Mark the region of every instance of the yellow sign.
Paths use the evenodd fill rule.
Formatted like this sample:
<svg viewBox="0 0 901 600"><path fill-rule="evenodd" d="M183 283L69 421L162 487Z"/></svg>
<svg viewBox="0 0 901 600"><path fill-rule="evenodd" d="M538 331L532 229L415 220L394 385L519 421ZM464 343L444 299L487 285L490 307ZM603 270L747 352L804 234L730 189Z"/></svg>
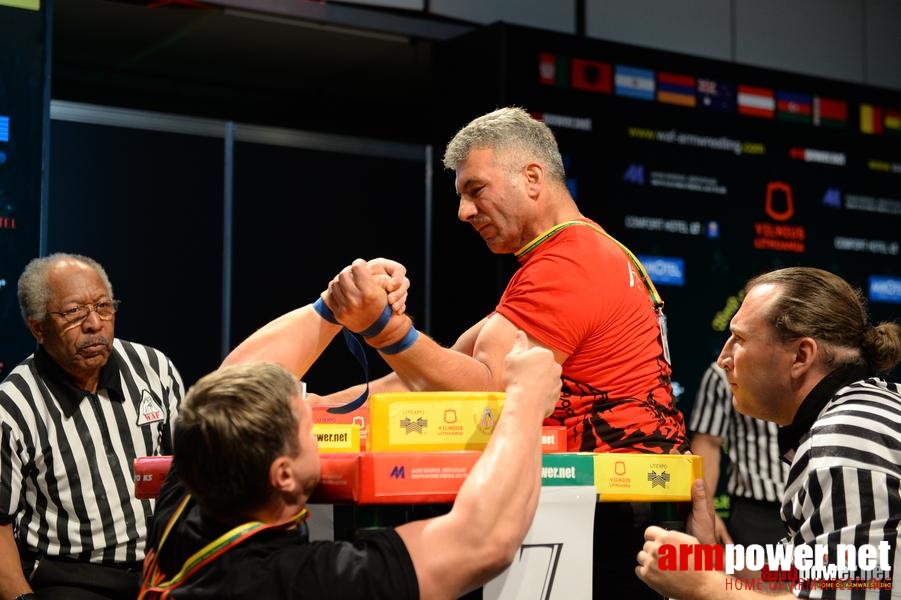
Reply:
<svg viewBox="0 0 901 600"><path fill-rule="evenodd" d="M500 417L505 394L498 392L405 392L375 394L370 398L371 420L370 450L378 452L385 451L400 451L419 452L458 450L484 450Z"/></svg>
<svg viewBox="0 0 901 600"><path fill-rule="evenodd" d="M325 453L360 452L360 444L361 430L359 425L353 424L330 424L314 423L312 429L313 433L317 439L320 452Z"/></svg>
<svg viewBox="0 0 901 600"><path fill-rule="evenodd" d="M15 8L19 8L36 11L40 10L40 0L0 0L0 6L7 6Z"/></svg>
<svg viewBox="0 0 901 600"><path fill-rule="evenodd" d="M702 477L702 457L694 455L667 454L663 455L615 453L598 453L594 455L595 461L594 478L601 502L618 501L644 502L659 501L691 501L691 488L694 480Z"/></svg>

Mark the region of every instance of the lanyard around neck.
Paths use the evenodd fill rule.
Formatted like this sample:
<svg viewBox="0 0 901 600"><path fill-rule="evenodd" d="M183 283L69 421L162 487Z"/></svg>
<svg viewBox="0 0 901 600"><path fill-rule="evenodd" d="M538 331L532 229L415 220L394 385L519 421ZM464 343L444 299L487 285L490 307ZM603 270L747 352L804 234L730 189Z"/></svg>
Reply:
<svg viewBox="0 0 901 600"><path fill-rule="evenodd" d="M587 226L610 239L625 253L637 271L653 302L655 309L662 310L664 303L642 264L634 254L624 245L601 228L591 223L584 221L574 220L557 224L539 235L520 249L514 254L517 259L524 257L564 228L576 225Z"/></svg>
<svg viewBox="0 0 901 600"><path fill-rule="evenodd" d="M240 525L228 531L209 543L189 557L176 575L167 580L163 580L165 576L159 569L158 558L163 546L175 524L184 511L190 499L190 495L186 495L169 519L158 546L152 558L152 570L156 572L150 575L157 582L151 582L152 587L148 590L142 589L141 598L146 591L153 591L158 592L178 587L194 573L201 568L257 533L271 529L286 529L302 522L309 518L309 512L306 507L286 522L276 523L265 523L258 521L251 521Z"/></svg>

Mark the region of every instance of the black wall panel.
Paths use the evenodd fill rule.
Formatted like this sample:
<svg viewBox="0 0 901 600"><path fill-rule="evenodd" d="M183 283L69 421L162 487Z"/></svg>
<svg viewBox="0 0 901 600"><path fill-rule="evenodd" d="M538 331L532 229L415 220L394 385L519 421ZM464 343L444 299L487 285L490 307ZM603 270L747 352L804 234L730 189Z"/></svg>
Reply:
<svg viewBox="0 0 901 600"><path fill-rule="evenodd" d="M316 299L334 275L357 258L369 259L381 256L398 260L407 267L411 285L407 310L415 318L423 318L426 299L425 278L425 233L424 162L240 142L235 147L234 205L234 316L232 334L234 344L272 318ZM339 335L305 378L309 391L322 394L363 382L362 370ZM389 372L376 353L368 352L371 378Z"/></svg>
<svg viewBox="0 0 901 600"><path fill-rule="evenodd" d="M0 5L0 380L34 349L34 341L20 315L17 297L17 281L25 265L39 250L41 196L43 179L41 167L45 130L44 125L48 110L46 88L49 84L45 66L49 43L46 22L51 3L45 2L41 9L31 10Z"/></svg>
<svg viewBox="0 0 901 600"><path fill-rule="evenodd" d="M116 327L117 336L156 347L171 356L187 385L217 366L221 358L223 186L223 140L192 135L54 120L51 129L50 189L48 215L48 252L64 251L84 254L97 260L106 268L116 295L122 301Z"/></svg>

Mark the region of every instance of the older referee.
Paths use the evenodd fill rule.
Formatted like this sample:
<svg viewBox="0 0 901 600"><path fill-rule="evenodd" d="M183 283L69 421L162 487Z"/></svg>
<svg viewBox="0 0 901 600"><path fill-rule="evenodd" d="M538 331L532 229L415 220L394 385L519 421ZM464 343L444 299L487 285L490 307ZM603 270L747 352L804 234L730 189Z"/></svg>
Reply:
<svg viewBox="0 0 901 600"><path fill-rule="evenodd" d="M29 598L79 600L134 599L138 590L147 526L152 510L151 501L134 499L133 458L171 453L171 425L183 393L182 379L171 361L158 350L113 337L117 304L105 270L94 260L79 255L55 254L29 262L19 280L18 293L22 314L39 347L0 383L0 599Z"/></svg>

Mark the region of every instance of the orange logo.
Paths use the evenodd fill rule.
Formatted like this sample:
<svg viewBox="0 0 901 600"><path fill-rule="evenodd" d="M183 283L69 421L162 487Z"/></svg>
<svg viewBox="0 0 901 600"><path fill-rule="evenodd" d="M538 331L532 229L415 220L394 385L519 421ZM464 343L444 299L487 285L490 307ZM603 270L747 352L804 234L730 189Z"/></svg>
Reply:
<svg viewBox="0 0 901 600"><path fill-rule="evenodd" d="M768 216L776 221L786 221L794 215L794 208L793 195L791 186L787 183L779 181L772 181L767 184L765 209ZM776 210L774 206L776 197L784 198L784 206L782 210Z"/></svg>
<svg viewBox="0 0 901 600"><path fill-rule="evenodd" d="M806 228L802 225L794 225L786 222L794 216L795 208L792 188L788 183L781 181L770 181L766 186L765 213L772 220L754 223L755 236L753 246L756 250L766 250L803 253L806 248Z"/></svg>

